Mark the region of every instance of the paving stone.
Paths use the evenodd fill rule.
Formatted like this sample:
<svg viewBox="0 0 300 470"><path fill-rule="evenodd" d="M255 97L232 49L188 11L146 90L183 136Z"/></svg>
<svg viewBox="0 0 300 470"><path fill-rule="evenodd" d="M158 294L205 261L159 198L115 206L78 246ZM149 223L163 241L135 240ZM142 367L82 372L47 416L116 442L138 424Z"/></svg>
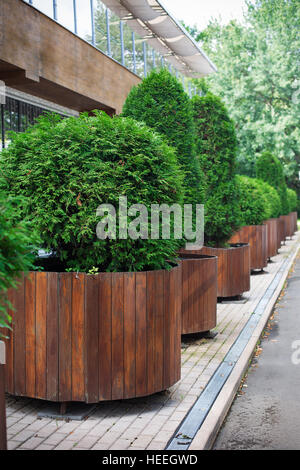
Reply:
<svg viewBox="0 0 300 470"><path fill-rule="evenodd" d="M66 439L67 435L67 434L57 432L55 433L54 433L49 437L46 439L44 437L44 444L51 445L55 446L65 439ZM40 435L38 432L38 436L40 437Z"/></svg>
<svg viewBox="0 0 300 470"><path fill-rule="evenodd" d="M44 439L42 438L33 437L29 439L20 446L19 449L24 449L33 450L37 447L42 443Z"/></svg>

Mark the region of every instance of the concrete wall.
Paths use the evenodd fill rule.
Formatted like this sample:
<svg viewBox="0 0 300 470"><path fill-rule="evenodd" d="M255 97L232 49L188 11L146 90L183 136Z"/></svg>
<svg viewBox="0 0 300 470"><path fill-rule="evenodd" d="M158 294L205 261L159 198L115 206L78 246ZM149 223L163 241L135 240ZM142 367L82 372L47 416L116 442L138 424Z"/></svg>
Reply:
<svg viewBox="0 0 300 470"><path fill-rule="evenodd" d="M21 0L0 0L0 77L8 86L70 108L79 111L91 110L97 108L103 109L110 113L119 113L132 86L140 82L140 78L57 23Z"/></svg>

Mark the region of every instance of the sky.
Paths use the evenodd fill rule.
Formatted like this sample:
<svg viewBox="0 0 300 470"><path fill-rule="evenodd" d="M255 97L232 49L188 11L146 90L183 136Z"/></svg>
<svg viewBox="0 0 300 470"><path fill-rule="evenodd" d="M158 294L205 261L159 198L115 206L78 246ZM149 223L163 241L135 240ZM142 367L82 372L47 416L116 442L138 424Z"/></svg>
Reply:
<svg viewBox="0 0 300 470"><path fill-rule="evenodd" d="M211 17L217 17L221 16L222 22L225 24L232 19L237 19L242 21L242 17L243 7L245 10L245 0L161 0L161 2L172 15L178 20L183 20L185 24L192 26L197 25L200 30L204 29L207 25Z"/></svg>

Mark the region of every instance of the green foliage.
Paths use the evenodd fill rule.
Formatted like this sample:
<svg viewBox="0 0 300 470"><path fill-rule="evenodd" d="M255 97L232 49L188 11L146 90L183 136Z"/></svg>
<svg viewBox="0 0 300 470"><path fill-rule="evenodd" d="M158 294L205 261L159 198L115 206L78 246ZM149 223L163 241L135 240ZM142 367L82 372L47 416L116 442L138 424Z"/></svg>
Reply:
<svg viewBox="0 0 300 470"><path fill-rule="evenodd" d="M240 202L241 216L242 224L246 226L251 225L261 225L263 221L271 217L271 213L272 211L269 199L264 191L263 184L259 180L245 176L237 176L240 195L239 204Z"/></svg>
<svg viewBox="0 0 300 470"><path fill-rule="evenodd" d="M299 0L252 0L247 2L245 20L242 25L236 21L232 21L225 25L218 20L212 20L204 31L199 32L196 27L188 28L190 32L217 67L218 73L211 74L206 79L211 91L223 99L236 126L239 149L237 162L238 172L255 177L255 159L266 147L276 154L284 164L284 170L288 183L300 191L300 184L298 178L298 171L300 160L300 141L299 118L300 109L299 64L300 37L299 32L300 13Z"/></svg>
<svg viewBox="0 0 300 470"><path fill-rule="evenodd" d="M257 180L260 184L262 188L264 196L267 200L267 202L269 206L269 212L267 218L277 218L280 216L281 212L281 201L277 190L272 186L264 181L260 180Z"/></svg>
<svg viewBox="0 0 300 470"><path fill-rule="evenodd" d="M256 177L268 183L275 188L278 192L280 198L281 206L281 215L287 215L289 212L289 206L287 194L287 188L283 171L282 165L279 159L273 155L270 151L265 151L257 158L256 165Z"/></svg>
<svg viewBox="0 0 300 470"><path fill-rule="evenodd" d="M28 129L25 133L15 134L9 148L0 154L0 187L11 194L23 196L24 202L21 215L25 220L30 220L40 233L43 243L43 248L54 251L61 262L61 269L89 271L98 267L101 271L138 271L164 268L168 266L167 260L173 260L178 244L178 240L118 239L118 219L119 196L127 196L129 208L132 204L143 203L149 211L151 204L165 204L182 203L182 178L174 150L165 143L161 136L148 127L129 118L111 118L101 112L95 112L95 116L91 117L86 113L81 114L79 118L69 118L62 120L55 115L42 116L36 125ZM103 203L113 205L117 212L117 238L102 240L96 237L96 228L101 219L96 214L96 209Z"/></svg>
<svg viewBox="0 0 300 470"><path fill-rule="evenodd" d="M193 119L191 102L184 90L181 83L165 69L158 72L153 71L137 86L132 88L125 102L123 109L123 115L131 117L139 121L143 121L148 125L166 137L168 143L177 149L178 160L183 169L184 175L185 196L184 203L203 203L204 197L204 183L198 160L195 155L195 131Z"/></svg>
<svg viewBox="0 0 300 470"><path fill-rule="evenodd" d="M221 247L231 236L234 231L240 226L240 214L238 202L239 199L235 176L235 163L237 147L237 143L234 124L228 115L227 109L219 98L209 93L205 97L195 96L192 100L194 119L196 127L196 146L201 168L205 176L206 182L205 223L205 242L209 244L214 244Z"/></svg>
<svg viewBox="0 0 300 470"><path fill-rule="evenodd" d="M22 221L18 221L18 215L20 210L20 206L22 202L20 199L8 197L2 193L0 195L0 338L1 336L1 328L9 327L11 319L7 311L9 304L6 298L6 293L9 288L15 287L22 272L26 272L33 267L34 255L34 243L37 243L37 237L33 234L32 227L27 223Z"/></svg>
<svg viewBox="0 0 300 470"><path fill-rule="evenodd" d="M290 188L287 189L287 193L289 208L289 212L293 212L297 211L298 207L298 202L297 195L296 191L295 191Z"/></svg>

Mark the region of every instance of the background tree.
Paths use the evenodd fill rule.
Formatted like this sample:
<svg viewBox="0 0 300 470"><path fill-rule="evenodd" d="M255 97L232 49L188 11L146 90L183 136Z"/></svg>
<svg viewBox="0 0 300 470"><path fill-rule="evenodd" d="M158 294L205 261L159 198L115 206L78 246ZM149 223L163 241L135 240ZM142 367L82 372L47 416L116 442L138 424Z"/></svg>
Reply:
<svg viewBox="0 0 300 470"><path fill-rule="evenodd" d="M186 27L218 67L218 72L211 75L205 80L212 92L221 97L228 108L230 116L235 121L239 148L237 163L239 173L255 176L255 159L266 147L276 153L284 165L284 171L289 185L299 190L300 138L299 123L300 101L300 82L299 78L300 66L299 58L300 42L299 28L300 18L299 0L256 0L247 3L247 8L244 25L233 20L225 26L213 19L204 31L198 32L196 27ZM195 81L198 86L203 89L203 84Z"/></svg>

